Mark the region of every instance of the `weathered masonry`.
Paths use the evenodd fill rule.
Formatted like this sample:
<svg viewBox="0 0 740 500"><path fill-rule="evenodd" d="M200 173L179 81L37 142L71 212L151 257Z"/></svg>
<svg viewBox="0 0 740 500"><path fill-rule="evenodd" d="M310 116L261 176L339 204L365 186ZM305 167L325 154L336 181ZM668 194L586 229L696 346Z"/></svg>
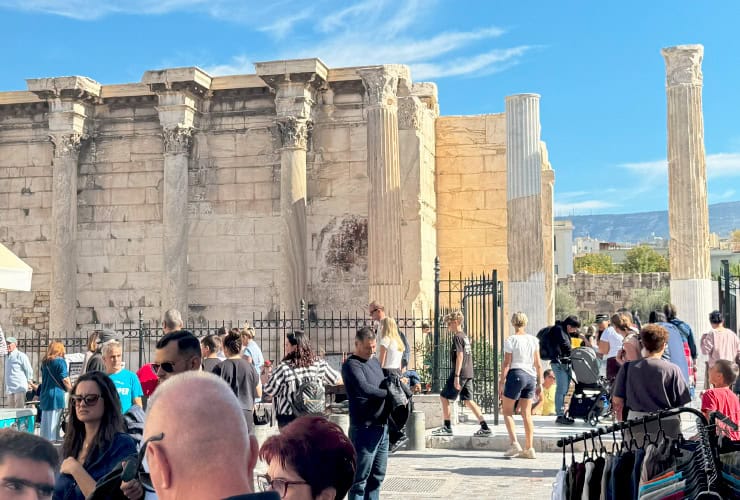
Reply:
<svg viewBox="0 0 740 500"><path fill-rule="evenodd" d="M243 319L256 310L271 314L297 309L301 297L318 310L361 310L372 299L384 302L388 309L429 310L433 299L433 257L440 255L443 274L497 270L506 282L511 251L516 292L510 296L509 308L527 310L540 327L552 310L552 174L539 130L539 95L511 96L505 110L516 114L441 117L435 84L413 82L407 66L393 65L328 69L318 58L257 63L256 74L214 77L195 67L147 71L139 83L106 86L82 76L28 79L26 91L0 92L0 240L34 268L32 293L0 292L0 323L5 328L61 332L92 324L134 321L142 308L146 318L160 318L163 310L176 306L193 319ZM513 123L515 136L506 137Z"/></svg>

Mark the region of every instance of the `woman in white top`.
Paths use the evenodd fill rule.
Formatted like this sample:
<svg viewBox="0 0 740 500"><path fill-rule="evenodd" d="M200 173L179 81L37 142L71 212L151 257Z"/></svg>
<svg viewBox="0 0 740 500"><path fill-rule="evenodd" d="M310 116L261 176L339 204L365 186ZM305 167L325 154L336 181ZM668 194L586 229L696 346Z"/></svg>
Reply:
<svg viewBox="0 0 740 500"><path fill-rule="evenodd" d="M400 374L402 359L405 348L399 333L397 325L394 319L390 317L385 317L380 322L380 337L378 359L386 375L388 371L392 370Z"/></svg>
<svg viewBox="0 0 740 500"><path fill-rule="evenodd" d="M620 367L617 357L623 346L624 337L630 332L629 325L624 317L618 313L611 316L611 325L603 332L599 341L599 352L603 355L606 360L606 376L608 381L613 381L616 377Z"/></svg>
<svg viewBox="0 0 740 500"><path fill-rule="evenodd" d="M499 384L499 392L502 396L504 420L511 444L510 448L505 452L505 457L536 458L533 446L533 424L531 412L533 396L541 394L543 377L539 351L539 343L537 338L524 331L529 319L523 312L515 312L512 317L511 323L515 330L514 334L508 337L504 343L504 357L501 378ZM518 399L525 430L525 449L517 442L513 413Z"/></svg>

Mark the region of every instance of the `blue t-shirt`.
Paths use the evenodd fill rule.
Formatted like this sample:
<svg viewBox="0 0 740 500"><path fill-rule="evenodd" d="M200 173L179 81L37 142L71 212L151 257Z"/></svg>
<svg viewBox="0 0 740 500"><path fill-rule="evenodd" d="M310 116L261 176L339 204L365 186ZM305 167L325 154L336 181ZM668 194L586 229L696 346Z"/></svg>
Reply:
<svg viewBox="0 0 740 500"><path fill-rule="evenodd" d="M41 369L41 377L42 381L40 389L40 407L42 411L61 409L65 407L65 397L66 390L59 384L63 384L63 379L68 377L68 371L66 362L63 357L57 357L47 363L43 363Z"/></svg>
<svg viewBox="0 0 740 500"><path fill-rule="evenodd" d="M258 344L254 340L250 340L244 350L243 354L248 355L252 358L252 361L258 375L261 375L261 370L264 363L264 357L262 352Z"/></svg>
<svg viewBox="0 0 740 500"><path fill-rule="evenodd" d="M122 368L118 373L108 375L113 382L119 395L121 401L122 413L126 413L133 403L133 398L139 398L143 396L143 390L137 376L132 372Z"/></svg>

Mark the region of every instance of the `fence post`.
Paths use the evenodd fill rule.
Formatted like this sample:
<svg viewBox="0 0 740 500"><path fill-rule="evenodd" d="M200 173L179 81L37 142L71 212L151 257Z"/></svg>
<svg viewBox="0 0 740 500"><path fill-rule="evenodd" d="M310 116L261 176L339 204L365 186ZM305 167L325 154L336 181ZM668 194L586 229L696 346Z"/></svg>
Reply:
<svg viewBox="0 0 740 500"><path fill-rule="evenodd" d="M300 328L303 332L305 329L305 319L306 307L306 303L304 299L301 299L300 304Z"/></svg>
<svg viewBox="0 0 740 500"><path fill-rule="evenodd" d="M503 308L503 301L501 297L502 293L502 287L498 280L498 273L494 268L492 276L494 293L493 316L493 364L494 380L493 384L494 398L493 404L494 416L494 425L499 425L499 406L498 404L500 396L498 392L499 368L499 316Z"/></svg>
<svg viewBox="0 0 740 500"><path fill-rule="evenodd" d="M441 270L439 257L437 256L434 261L434 275L435 285L434 308L434 324L433 343L432 347L433 351L432 362L432 392L440 392L440 387L439 370L440 362L439 358L440 354L439 344L440 340L440 327L439 323L440 309L439 294L440 296L440 280Z"/></svg>
<svg viewBox="0 0 740 500"><path fill-rule="evenodd" d="M732 278L730 274L729 261L730 260L724 259L721 262L722 271L721 274L724 279L724 293L722 297L723 299L723 313L724 325L729 328L732 323L730 315L731 315L731 294L730 292L732 284Z"/></svg>
<svg viewBox="0 0 740 500"><path fill-rule="evenodd" d="M138 341L138 348L139 368L143 367L143 357L144 353L143 336L143 324L144 326L143 317L143 311L141 308L139 311L139 318Z"/></svg>

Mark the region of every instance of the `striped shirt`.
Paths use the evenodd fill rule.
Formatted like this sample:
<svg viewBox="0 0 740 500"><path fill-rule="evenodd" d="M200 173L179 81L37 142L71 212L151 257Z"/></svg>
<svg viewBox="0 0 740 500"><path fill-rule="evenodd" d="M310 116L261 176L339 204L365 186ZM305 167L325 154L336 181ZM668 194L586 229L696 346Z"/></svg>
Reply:
<svg viewBox="0 0 740 500"><path fill-rule="evenodd" d="M340 380L340 374L332 368L322 359L318 359L311 365L307 367L292 367L285 361L280 362L273 372L271 377L263 388L264 392L274 397L274 404L278 415L292 415L293 413L289 402L296 391L301 381L307 378L311 378L322 379L325 385L334 385Z"/></svg>

